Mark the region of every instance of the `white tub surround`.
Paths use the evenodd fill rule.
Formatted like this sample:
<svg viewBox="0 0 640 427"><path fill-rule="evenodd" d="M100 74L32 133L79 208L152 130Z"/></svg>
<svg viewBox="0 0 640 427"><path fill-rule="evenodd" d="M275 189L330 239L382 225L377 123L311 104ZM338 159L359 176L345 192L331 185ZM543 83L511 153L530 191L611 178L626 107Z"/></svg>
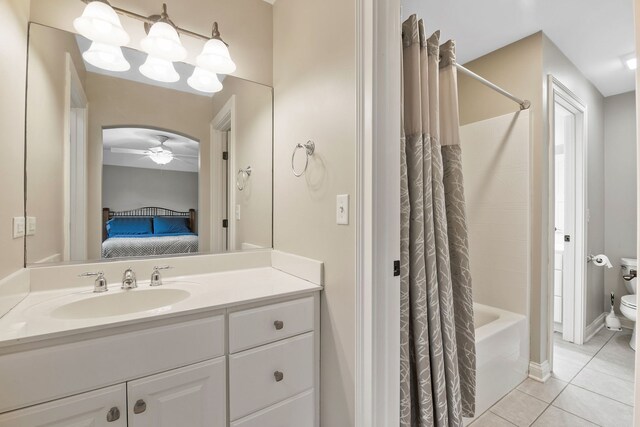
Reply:
<svg viewBox="0 0 640 427"><path fill-rule="evenodd" d="M527 378L529 359L529 337L527 320L525 316L485 305L474 303L474 309L476 342L477 372L476 399L476 414L479 416L510 391Z"/></svg>
<svg viewBox="0 0 640 427"><path fill-rule="evenodd" d="M196 275L166 277L160 287L149 287L149 280L139 280L137 289L120 290L121 272L109 278L109 292L93 293L93 279L84 279L84 286L61 287L60 283L31 283L41 291L32 292L0 321L0 383L6 386L0 388L0 427L23 423L31 425L39 420L76 420L76 416L95 414L96 425L103 425L107 417L120 416L107 425L197 425L199 420L206 420L214 426L271 425L284 417L300 426L318 426L319 344L319 296L322 286L268 266ZM321 278L322 264L308 259L307 268ZM159 413L172 413L171 421L156 423ZM71 277L72 271L57 271L57 277ZM130 266L143 278L142 266ZM77 266L62 266L60 270L81 268ZM99 265L111 268L113 263Z"/></svg>

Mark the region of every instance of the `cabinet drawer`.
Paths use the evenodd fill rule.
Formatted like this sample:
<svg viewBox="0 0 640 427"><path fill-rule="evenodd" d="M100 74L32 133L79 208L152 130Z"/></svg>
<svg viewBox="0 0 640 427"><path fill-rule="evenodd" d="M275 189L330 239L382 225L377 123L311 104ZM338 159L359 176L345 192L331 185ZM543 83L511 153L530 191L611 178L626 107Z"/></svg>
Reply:
<svg viewBox="0 0 640 427"><path fill-rule="evenodd" d="M233 421L308 390L313 387L314 369L314 336L312 332L279 342L229 356L229 382L230 416Z"/></svg>
<svg viewBox="0 0 640 427"><path fill-rule="evenodd" d="M229 314L229 353L234 353L254 347L313 330L314 324L314 305L313 296L302 299L237 312Z"/></svg>
<svg viewBox="0 0 640 427"><path fill-rule="evenodd" d="M285 426L306 427L313 427L315 423L314 391L310 390L302 394L274 405L268 408L231 423L231 427L281 427Z"/></svg>
<svg viewBox="0 0 640 427"><path fill-rule="evenodd" d="M118 385L57 400L0 415L0 427L12 427L77 426L110 427L127 427L126 390L124 384Z"/></svg>

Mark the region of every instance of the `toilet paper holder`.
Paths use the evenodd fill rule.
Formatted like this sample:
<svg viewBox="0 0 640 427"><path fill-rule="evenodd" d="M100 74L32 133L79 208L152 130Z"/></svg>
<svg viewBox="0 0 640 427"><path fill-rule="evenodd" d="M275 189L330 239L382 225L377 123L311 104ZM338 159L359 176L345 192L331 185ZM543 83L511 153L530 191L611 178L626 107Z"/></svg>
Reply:
<svg viewBox="0 0 640 427"><path fill-rule="evenodd" d="M587 257L587 262L589 263L593 261L594 265L601 266L605 266L609 268L613 268L608 258L605 254L595 255L589 254Z"/></svg>

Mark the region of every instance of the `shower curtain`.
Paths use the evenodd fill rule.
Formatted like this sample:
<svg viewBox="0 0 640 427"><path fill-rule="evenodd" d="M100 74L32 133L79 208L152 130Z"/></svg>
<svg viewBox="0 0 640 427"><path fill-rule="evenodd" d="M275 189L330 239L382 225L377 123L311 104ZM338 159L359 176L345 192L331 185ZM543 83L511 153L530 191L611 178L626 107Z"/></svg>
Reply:
<svg viewBox="0 0 640 427"><path fill-rule="evenodd" d="M423 22L412 15L403 25L403 133L401 142L401 426L463 426L463 416L473 416L475 409L475 336L462 172L455 61L455 44L451 41L439 46L439 31L427 39Z"/></svg>

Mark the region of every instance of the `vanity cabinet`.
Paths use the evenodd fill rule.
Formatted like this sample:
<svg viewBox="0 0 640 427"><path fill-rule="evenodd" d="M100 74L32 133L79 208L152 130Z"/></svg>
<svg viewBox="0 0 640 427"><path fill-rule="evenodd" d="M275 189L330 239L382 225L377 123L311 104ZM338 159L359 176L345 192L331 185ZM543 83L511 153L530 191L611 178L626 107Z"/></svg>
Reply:
<svg viewBox="0 0 640 427"><path fill-rule="evenodd" d="M181 318L144 329L0 355L0 412L0 427L103 427L228 427L317 427L319 423L318 387L319 379L319 300L317 293L276 303L243 305Z"/></svg>

